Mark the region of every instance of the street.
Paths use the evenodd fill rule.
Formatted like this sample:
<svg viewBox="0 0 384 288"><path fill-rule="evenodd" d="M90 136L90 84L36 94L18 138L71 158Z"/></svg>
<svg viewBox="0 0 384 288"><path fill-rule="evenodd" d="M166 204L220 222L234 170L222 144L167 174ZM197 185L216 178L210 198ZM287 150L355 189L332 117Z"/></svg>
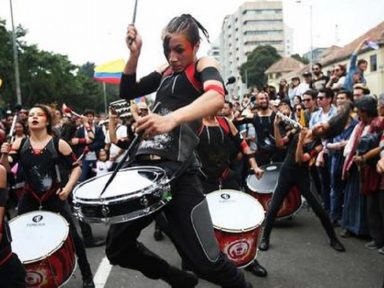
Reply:
<svg viewBox="0 0 384 288"><path fill-rule="evenodd" d="M264 278L258 278L245 271L246 278L252 283L255 288L277 288L281 287L288 288L323 288L327 287L344 288L381 288L384 275L384 255L379 254L376 250L369 250L363 247L367 240L355 238L340 239L347 249L346 253L338 253L329 246L327 237L319 222L311 211L303 207L300 212L291 220L285 220L277 222L272 232L270 249L265 252L259 252L258 257L259 262L268 270L268 276ZM117 288L162 288L169 287L166 283L160 280L156 281L145 278L141 273L117 267L110 267L105 257L104 247L86 249L88 254L95 277L96 287ZM180 267L181 260L167 237L162 242L156 242L153 238L154 227L152 225L143 231L140 240L151 249L166 259L172 264ZM78 268L73 278L65 287L74 288L81 287L81 277ZM99 236L106 235L107 227L103 225L93 225L95 232ZM200 279L198 288L218 287ZM336 234L340 233L340 228L336 228Z"/></svg>

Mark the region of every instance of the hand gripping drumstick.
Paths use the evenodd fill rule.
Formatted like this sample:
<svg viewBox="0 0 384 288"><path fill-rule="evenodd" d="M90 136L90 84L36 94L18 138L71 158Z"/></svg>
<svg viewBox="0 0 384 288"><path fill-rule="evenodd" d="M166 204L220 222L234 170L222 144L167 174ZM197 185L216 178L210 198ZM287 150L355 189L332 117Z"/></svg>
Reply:
<svg viewBox="0 0 384 288"><path fill-rule="evenodd" d="M69 107L65 104L63 104L62 107L62 112L65 113L73 114L73 115L78 117L81 118L81 115L75 112Z"/></svg>
<svg viewBox="0 0 384 288"><path fill-rule="evenodd" d="M138 0L135 0L133 15L131 25L133 25L134 27L136 19L137 8ZM131 45L133 43L134 39L132 38L130 38L129 41L129 45Z"/></svg>
<svg viewBox="0 0 384 288"><path fill-rule="evenodd" d="M136 147L137 143L138 144L142 137L142 133L138 134L135 135L135 136L132 140L123 158L118 164L106 183L99 197L101 197L106 190L117 174L127 159L130 154L131 150ZM153 114L157 110L161 103L159 102L157 102L155 106L153 108Z"/></svg>

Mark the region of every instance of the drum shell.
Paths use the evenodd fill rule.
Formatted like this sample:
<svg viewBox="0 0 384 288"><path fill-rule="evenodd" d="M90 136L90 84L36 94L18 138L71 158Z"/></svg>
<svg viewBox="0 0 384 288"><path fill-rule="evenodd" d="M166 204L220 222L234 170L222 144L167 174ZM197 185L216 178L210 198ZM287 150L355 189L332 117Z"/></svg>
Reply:
<svg viewBox="0 0 384 288"><path fill-rule="evenodd" d="M229 259L238 267L244 267L252 263L257 255L257 249L258 243L261 233L262 224L265 218L265 212L258 200L243 192L229 189L225 189L208 193L207 200L212 220L215 235L221 251L226 254Z"/></svg>
<svg viewBox="0 0 384 288"><path fill-rule="evenodd" d="M14 218L10 222L11 232L13 236L12 249L18 256L26 271L26 287L31 288L49 288L60 287L66 283L70 279L76 268L76 260L74 244L69 231L69 224L61 215L47 211L38 210L23 214ZM48 237L51 235L56 237Z"/></svg>
<svg viewBox="0 0 384 288"><path fill-rule="evenodd" d="M257 179L255 175L249 175L247 179L247 189L249 193L259 201L267 212L269 211L272 198L275 190L277 186L280 170L282 163L273 163L266 165L260 167L264 170L264 175L261 179ZM285 198L277 214L276 218L281 219L293 216L300 208L302 204L301 195L297 187L292 187Z"/></svg>
<svg viewBox="0 0 384 288"><path fill-rule="evenodd" d="M71 237L69 236L63 243L61 247L52 254L40 260L33 262L23 263L26 271L26 288L54 288L63 286L70 279L76 268L76 261L74 245Z"/></svg>
<svg viewBox="0 0 384 288"><path fill-rule="evenodd" d="M116 177L112 182L105 193L101 195L104 186L112 173L94 177L80 184L75 188L73 193L74 215L82 221L90 223L98 223L113 224L131 221L136 219L153 213L163 207L171 198L171 189L165 171L159 167L149 166L137 166L123 169L118 172ZM140 182L144 179L150 183L146 184L139 188L132 188L136 182ZM83 193L89 191L95 192L90 196Z"/></svg>
<svg viewBox="0 0 384 288"><path fill-rule="evenodd" d="M261 226L260 226L246 232L234 232L224 231L219 229L215 227L214 230L216 238L219 244L220 250L227 255L228 258L239 268L247 266L253 262L257 255L257 249L259 237L260 236Z"/></svg>

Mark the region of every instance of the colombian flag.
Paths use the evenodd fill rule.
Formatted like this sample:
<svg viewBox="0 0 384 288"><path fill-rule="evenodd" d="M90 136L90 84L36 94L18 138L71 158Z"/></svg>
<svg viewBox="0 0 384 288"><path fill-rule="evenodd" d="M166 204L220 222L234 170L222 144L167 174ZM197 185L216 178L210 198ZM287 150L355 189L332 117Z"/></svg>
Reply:
<svg viewBox="0 0 384 288"><path fill-rule="evenodd" d="M99 66L95 67L94 74L94 79L97 81L107 83L115 84L119 84L120 82L121 77L123 69L124 69L125 63L124 59L119 59L114 61L113 61L103 64Z"/></svg>

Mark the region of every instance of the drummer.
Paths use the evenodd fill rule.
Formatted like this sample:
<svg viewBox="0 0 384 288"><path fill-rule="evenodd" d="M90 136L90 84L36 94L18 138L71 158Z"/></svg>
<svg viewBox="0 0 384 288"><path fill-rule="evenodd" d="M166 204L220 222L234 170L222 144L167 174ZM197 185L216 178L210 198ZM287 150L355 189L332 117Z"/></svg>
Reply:
<svg viewBox="0 0 384 288"><path fill-rule="evenodd" d="M290 145L288 149L287 154L281 168L276 189L274 191L269 210L267 214L266 223L261 241L259 247L260 250L264 251L269 249L269 243L270 235L274 221L281 206L285 198L293 187L296 186L300 192L306 199L319 219L329 238L331 247L338 252L344 252L345 249L343 245L337 238L329 217L319 202L311 192L309 183L310 181L308 168L312 160L322 149L321 137L325 137L330 138L340 133L343 129L349 117L350 108L346 105L338 115L334 116L326 125L322 124L317 127L312 129L304 128L298 133L293 134L290 138ZM275 128L276 143L282 141L279 129ZM276 128L280 122L280 118L276 117L274 123Z"/></svg>
<svg viewBox="0 0 384 288"><path fill-rule="evenodd" d="M219 189L228 189L241 190L235 173L230 166L232 162L240 150L248 160L251 168L258 179L262 177L264 171L258 167L254 155L245 140L241 139L238 131L231 121L224 117L214 116L208 116L203 118L201 127L198 132L200 140L197 151L202 164L202 182L204 190L206 194ZM265 268L260 265L256 259L244 269L259 277L263 277L267 276L267 272Z"/></svg>
<svg viewBox="0 0 384 288"><path fill-rule="evenodd" d="M6 206L8 197L7 180L6 181L7 175L6 169L0 164L0 279L1 287L6 288L25 288L25 279L26 273L24 268L16 254L12 253L10 232L8 224L6 220L4 219Z"/></svg>
<svg viewBox="0 0 384 288"><path fill-rule="evenodd" d="M172 19L163 32L163 50L167 63L137 82L136 71L142 45L142 39L136 28L132 25L128 27L126 41L130 55L123 72L120 87L120 97L130 100L156 91L156 103L160 103L159 110L137 120L137 132L142 134L144 138L140 143L135 154L138 165L157 166L164 168L171 176L177 174L176 178L171 183L172 200L163 210L169 225L168 233L185 263L199 276L222 287L243 288L253 287L245 279L243 273L234 266L220 250L214 235L213 227L207 205L198 176L198 166L194 151L198 142L196 132L199 126L198 120L222 108L224 101L224 92L223 81L218 71L218 63L207 57L197 58L200 42L199 29L207 37L207 30L194 18L187 13ZM161 279L175 288L183 288L196 287L198 280L196 276L173 267L138 241L141 230L150 224L156 216L152 214L130 222L112 225L108 233L106 254L111 264L137 270L152 279Z"/></svg>
<svg viewBox="0 0 384 288"><path fill-rule="evenodd" d="M61 139L52 136L52 116L50 108L45 105L38 104L29 110L28 118L29 138L18 139L13 143L12 147L7 143L3 143L1 150L2 155L1 162L8 170L10 166L8 156L13 163L18 162L20 171L25 182L24 188L25 192L23 197L19 205L18 213L21 214L40 209L58 213L65 218L70 225L70 231L73 238L79 265L83 279L83 288L91 288L95 287L92 274L83 243L75 227L67 199L78 179L81 173L80 167L76 160L68 143ZM62 178L59 174L60 165L65 166L68 170L72 169L67 183L60 183Z"/></svg>

